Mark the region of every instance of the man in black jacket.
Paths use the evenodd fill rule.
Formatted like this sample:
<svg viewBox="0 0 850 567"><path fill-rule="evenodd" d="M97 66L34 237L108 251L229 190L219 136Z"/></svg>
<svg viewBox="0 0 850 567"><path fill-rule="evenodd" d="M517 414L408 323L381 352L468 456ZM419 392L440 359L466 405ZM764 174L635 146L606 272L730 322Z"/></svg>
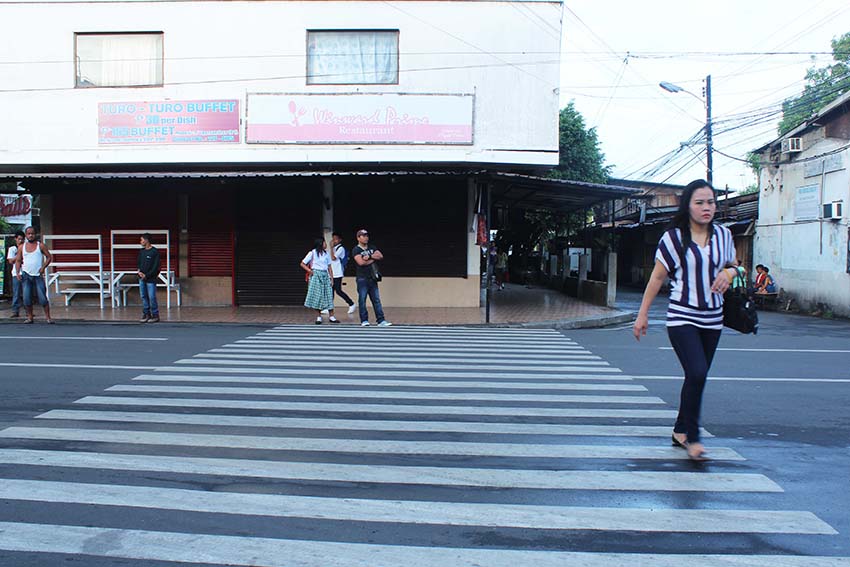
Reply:
<svg viewBox="0 0 850 567"><path fill-rule="evenodd" d="M161 265L159 252L151 243L151 236L148 232L139 237L142 248L139 253L137 264L140 292L143 308L143 313L139 323L154 323L159 322L159 314L156 293L156 287Z"/></svg>

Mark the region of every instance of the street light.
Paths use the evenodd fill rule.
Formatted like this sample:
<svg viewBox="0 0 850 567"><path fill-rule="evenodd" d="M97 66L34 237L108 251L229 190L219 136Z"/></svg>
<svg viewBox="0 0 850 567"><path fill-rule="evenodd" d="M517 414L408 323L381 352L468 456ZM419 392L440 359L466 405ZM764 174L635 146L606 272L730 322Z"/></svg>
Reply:
<svg viewBox="0 0 850 567"><path fill-rule="evenodd" d="M706 135L706 144L707 162L706 179L709 184L713 185L713 152L712 129L711 106L711 76L707 75L705 81L705 99L679 86L669 82L663 81L659 83L659 86L666 91L673 93L684 92L699 100L706 107L706 123L705 127Z"/></svg>

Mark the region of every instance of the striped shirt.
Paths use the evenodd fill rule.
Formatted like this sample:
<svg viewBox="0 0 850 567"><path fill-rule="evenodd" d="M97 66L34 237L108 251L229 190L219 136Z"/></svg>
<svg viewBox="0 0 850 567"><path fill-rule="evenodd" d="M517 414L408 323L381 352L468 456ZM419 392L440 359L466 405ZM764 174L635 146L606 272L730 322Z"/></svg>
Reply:
<svg viewBox="0 0 850 567"><path fill-rule="evenodd" d="M711 286L721 270L736 263L736 253L732 234L725 226L713 225L713 233L706 247L702 247L692 242L684 255L681 231L677 228L671 229L664 233L659 242L655 257L667 270L672 282L667 318L667 326L693 325L705 329L723 329L723 294L711 292Z"/></svg>

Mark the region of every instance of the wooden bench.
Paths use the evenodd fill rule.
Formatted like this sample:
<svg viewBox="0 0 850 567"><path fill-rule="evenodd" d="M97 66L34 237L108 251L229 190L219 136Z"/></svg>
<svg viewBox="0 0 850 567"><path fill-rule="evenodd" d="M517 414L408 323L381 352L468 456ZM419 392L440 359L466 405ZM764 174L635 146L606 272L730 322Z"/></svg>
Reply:
<svg viewBox="0 0 850 567"><path fill-rule="evenodd" d="M778 291L773 293L756 293L753 295L754 301L757 307L765 308L769 306L775 309L778 305L779 301L779 295Z"/></svg>

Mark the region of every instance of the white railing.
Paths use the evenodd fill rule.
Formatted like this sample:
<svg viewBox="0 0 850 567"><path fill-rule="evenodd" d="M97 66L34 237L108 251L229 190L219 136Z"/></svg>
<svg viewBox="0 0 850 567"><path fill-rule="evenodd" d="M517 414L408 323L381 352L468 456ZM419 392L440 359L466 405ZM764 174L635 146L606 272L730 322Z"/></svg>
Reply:
<svg viewBox="0 0 850 567"><path fill-rule="evenodd" d="M43 235L42 240L51 253L53 260L45 272L45 281L48 293L52 285L55 293L64 295L66 305L69 305L74 296L80 294L97 294L99 298L100 309L104 309L104 298L112 295L112 290L110 274L104 271L103 264L102 240L100 235ZM81 242L81 246L71 249L55 249L48 243L61 241ZM78 260L79 256L96 256L97 260Z"/></svg>

